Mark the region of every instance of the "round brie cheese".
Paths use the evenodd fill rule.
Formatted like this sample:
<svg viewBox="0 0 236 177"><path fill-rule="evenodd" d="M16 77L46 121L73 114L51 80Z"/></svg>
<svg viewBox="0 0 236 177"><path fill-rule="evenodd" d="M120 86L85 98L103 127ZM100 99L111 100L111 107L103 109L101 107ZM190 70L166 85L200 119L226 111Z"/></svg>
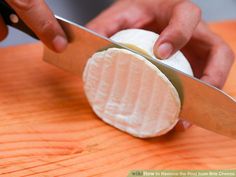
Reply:
<svg viewBox="0 0 236 177"><path fill-rule="evenodd" d="M85 93L92 108L99 118L105 122L115 127L136 137L145 138L159 136L165 134L175 126L179 119L178 118L181 106L181 103L177 91L165 75L153 64L143 57L125 49L111 48L104 51L95 53L88 61L83 74L84 88ZM145 53L155 58L153 51L154 44L158 37L158 35L152 32L138 29L129 29L117 33L110 39L128 46ZM193 75L190 65L181 52L177 52L174 56L166 60L162 60L160 61L190 75Z"/></svg>

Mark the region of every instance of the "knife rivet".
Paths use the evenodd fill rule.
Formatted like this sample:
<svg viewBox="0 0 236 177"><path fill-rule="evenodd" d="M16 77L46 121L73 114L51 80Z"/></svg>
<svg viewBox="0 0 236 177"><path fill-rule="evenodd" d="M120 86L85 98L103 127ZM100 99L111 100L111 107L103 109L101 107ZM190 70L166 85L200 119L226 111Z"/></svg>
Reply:
<svg viewBox="0 0 236 177"><path fill-rule="evenodd" d="M19 17L15 14L11 14L10 17L11 22L14 23L18 23L19 21Z"/></svg>

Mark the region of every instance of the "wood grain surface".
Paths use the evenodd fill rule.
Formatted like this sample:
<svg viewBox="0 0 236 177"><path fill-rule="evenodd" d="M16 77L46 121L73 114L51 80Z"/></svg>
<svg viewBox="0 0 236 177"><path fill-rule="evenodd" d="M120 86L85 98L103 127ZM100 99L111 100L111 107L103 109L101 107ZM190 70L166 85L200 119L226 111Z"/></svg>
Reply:
<svg viewBox="0 0 236 177"><path fill-rule="evenodd" d="M198 127L194 126L185 132L172 132L162 137L145 140L137 139L109 126L96 117L89 106L82 89L82 83L80 79L68 73L62 71L42 61L42 47L40 43L4 48L0 49L0 163L0 176L7 177L33 176L40 177L51 177L56 176L75 177L92 176L123 177L127 176L129 170L138 169L236 169L236 140L221 136ZM212 25L212 29L219 34L236 50L236 22L226 22ZM236 97L236 66L235 64L225 87L225 91Z"/></svg>

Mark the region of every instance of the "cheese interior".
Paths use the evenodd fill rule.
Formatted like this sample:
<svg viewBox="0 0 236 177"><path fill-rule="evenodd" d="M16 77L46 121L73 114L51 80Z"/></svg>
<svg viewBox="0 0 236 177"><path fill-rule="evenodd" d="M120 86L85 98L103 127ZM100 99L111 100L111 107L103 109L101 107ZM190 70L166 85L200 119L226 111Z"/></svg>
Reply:
<svg viewBox="0 0 236 177"><path fill-rule="evenodd" d="M93 110L101 120L125 132L137 137L143 138L159 136L166 133L174 127L177 122L181 104L177 91L164 74L155 66L143 57L139 55L124 49L111 48L104 51L96 53L89 59L85 68L83 76L84 85L84 89L89 102ZM141 49L141 51L148 55L152 56L152 51L153 43L157 38L156 34L148 31L133 29L122 31L113 36L112 39L120 43L131 46L135 46L134 50ZM177 69L183 70L187 73L191 75L192 71L188 62L181 53L170 59L169 64ZM175 63L174 67L171 63ZM178 68L176 66L182 66Z"/></svg>

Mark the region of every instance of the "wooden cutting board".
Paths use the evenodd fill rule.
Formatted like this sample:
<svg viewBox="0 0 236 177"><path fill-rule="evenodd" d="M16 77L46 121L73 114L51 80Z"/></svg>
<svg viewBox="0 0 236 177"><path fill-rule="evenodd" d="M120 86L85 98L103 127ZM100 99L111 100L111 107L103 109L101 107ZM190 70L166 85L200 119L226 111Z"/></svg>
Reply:
<svg viewBox="0 0 236 177"><path fill-rule="evenodd" d="M127 176L129 170L136 169L229 169L236 168L236 140L221 136L198 127L194 126L185 132L173 132L161 137L145 140L138 139L128 135L106 124L96 117L89 106L82 89L82 83L80 79L72 75L47 64L42 61L42 45L38 43L5 48L0 49L0 163L0 176L35 176L39 177L44 176L73 176L94 176L123 177ZM236 50L236 22L226 22L212 25L211 27L227 41ZM224 90L236 98L236 64L232 71Z"/></svg>

